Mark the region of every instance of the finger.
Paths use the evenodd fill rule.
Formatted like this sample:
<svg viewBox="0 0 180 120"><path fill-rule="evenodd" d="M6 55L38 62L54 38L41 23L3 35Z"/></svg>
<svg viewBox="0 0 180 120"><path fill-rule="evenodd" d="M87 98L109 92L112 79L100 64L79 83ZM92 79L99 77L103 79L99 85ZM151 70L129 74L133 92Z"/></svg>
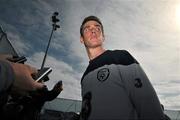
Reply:
<svg viewBox="0 0 180 120"><path fill-rule="evenodd" d="M34 73L38 73L38 71L35 67L31 67L31 72Z"/></svg>
<svg viewBox="0 0 180 120"><path fill-rule="evenodd" d="M28 95L28 91L23 90L13 86L11 89L11 94L18 96L21 95L19 96L24 96Z"/></svg>
<svg viewBox="0 0 180 120"><path fill-rule="evenodd" d="M38 70L36 68L26 64L25 66L27 67L30 73L30 74L34 74L38 73Z"/></svg>
<svg viewBox="0 0 180 120"><path fill-rule="evenodd" d="M45 87L45 84L37 82L34 81L34 90L36 90L41 89Z"/></svg>
<svg viewBox="0 0 180 120"><path fill-rule="evenodd" d="M0 60L7 61L8 61L8 58L12 58L13 56L9 54L0 54Z"/></svg>

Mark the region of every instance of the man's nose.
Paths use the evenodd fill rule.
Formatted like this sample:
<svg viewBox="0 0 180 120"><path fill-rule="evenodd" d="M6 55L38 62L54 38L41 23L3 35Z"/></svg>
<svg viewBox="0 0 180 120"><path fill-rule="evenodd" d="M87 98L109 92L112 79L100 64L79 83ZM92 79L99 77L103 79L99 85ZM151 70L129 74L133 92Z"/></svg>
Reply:
<svg viewBox="0 0 180 120"><path fill-rule="evenodd" d="M91 31L92 33L96 33L96 28L92 28Z"/></svg>

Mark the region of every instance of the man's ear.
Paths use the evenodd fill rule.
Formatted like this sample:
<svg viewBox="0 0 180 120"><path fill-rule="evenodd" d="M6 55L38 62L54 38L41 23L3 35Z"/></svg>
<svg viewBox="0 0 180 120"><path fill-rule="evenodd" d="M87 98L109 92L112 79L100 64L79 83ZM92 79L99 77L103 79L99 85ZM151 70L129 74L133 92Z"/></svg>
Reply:
<svg viewBox="0 0 180 120"><path fill-rule="evenodd" d="M102 39L104 43L105 40L105 36L103 34L103 38Z"/></svg>
<svg viewBox="0 0 180 120"><path fill-rule="evenodd" d="M84 43L84 39L81 35L80 40L80 41L83 45Z"/></svg>

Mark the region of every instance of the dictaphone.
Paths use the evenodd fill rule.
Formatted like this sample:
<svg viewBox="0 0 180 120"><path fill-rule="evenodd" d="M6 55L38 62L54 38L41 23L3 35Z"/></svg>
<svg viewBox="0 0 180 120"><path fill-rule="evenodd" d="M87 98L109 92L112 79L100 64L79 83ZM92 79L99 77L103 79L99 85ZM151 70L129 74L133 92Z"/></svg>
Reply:
<svg viewBox="0 0 180 120"><path fill-rule="evenodd" d="M37 82L44 81L44 82L48 80L49 80L48 75L51 71L52 73L52 68L48 67L45 67L43 68L37 71L39 72L37 74L33 74L32 76L35 81Z"/></svg>

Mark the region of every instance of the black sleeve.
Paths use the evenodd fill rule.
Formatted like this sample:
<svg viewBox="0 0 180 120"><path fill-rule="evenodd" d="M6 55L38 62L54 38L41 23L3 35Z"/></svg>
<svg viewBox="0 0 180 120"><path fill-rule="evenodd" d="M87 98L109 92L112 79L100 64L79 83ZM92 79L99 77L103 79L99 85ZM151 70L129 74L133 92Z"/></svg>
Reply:
<svg viewBox="0 0 180 120"><path fill-rule="evenodd" d="M12 68L7 62L1 61L0 62L0 93L3 92L7 91L10 87L12 84L14 80L14 73Z"/></svg>

